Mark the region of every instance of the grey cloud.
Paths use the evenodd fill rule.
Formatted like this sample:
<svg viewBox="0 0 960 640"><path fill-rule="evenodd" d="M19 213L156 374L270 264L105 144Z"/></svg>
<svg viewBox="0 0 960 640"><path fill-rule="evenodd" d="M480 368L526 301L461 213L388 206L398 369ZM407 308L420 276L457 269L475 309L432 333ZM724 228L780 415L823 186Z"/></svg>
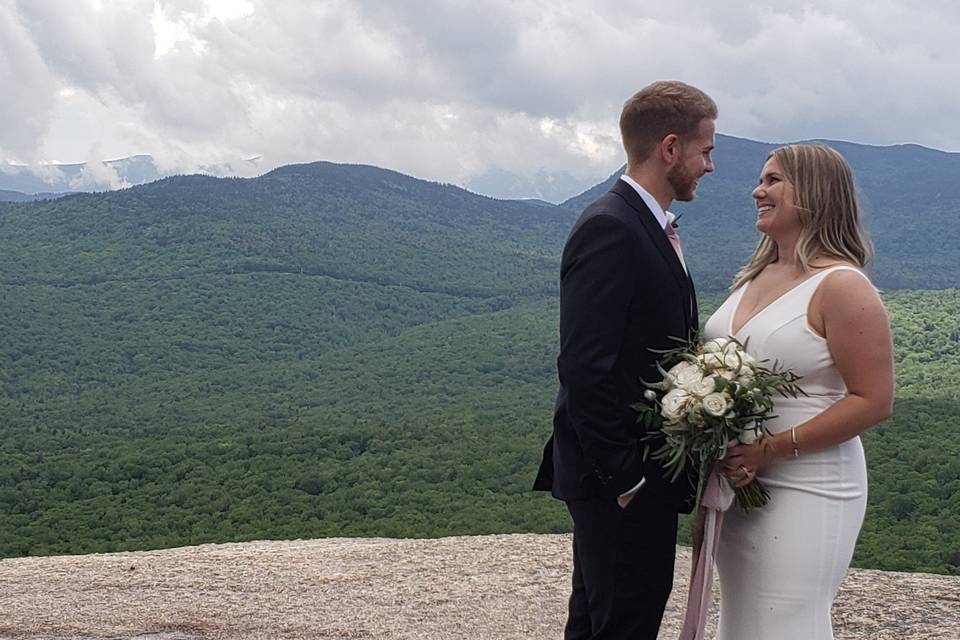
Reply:
<svg viewBox="0 0 960 640"><path fill-rule="evenodd" d="M37 141L46 131L52 116L56 86L36 48L30 32L18 21L15 4L8 0L0 3L0 86L5 87L4 97L0 102L0 154L22 161L32 161L41 160L36 155Z"/></svg>
<svg viewBox="0 0 960 640"><path fill-rule="evenodd" d="M48 72L70 86L90 93L106 104L115 103L137 110L145 126L156 126L186 136L216 132L224 122L244 117L244 107L237 99L230 82L231 68L210 64L184 43L159 59L154 58L155 43L151 17L154 6L152 0L137 1L112 4L99 11L79 2L67 5L27 2L19 2L17 19L33 35L33 43Z"/></svg>
<svg viewBox="0 0 960 640"><path fill-rule="evenodd" d="M252 15L222 21L209 16L203 0L160 0L163 12L190 34L170 51L155 59L152 25L153 0L105 4L99 13L83 2L71 5L1 1L0 51L8 61L0 70L0 82L23 88L0 106L0 149L33 158L56 112L58 88L67 84L94 97L103 117L116 119L115 137L129 141L132 152L151 152L164 167L196 168L230 163L263 153L263 170L287 162L322 159L378 164L428 178L465 184L495 169L534 181L566 172L574 181L606 177L622 160L615 123L623 99L655 78L680 78L702 87L718 100L721 132L769 140L831 137L883 144L906 141L960 150L955 108L960 100L952 50L960 32L960 6L945 0L917 5L892 0L865 6L841 0L808 3L719 1L706 4L683 0L668 3L574 2L415 0L389 3L371 0L283 1L254 0Z"/></svg>
<svg viewBox="0 0 960 640"><path fill-rule="evenodd" d="M136 0L112 5L109 9L97 10L84 3L53 3L22 1L17 3L19 19L23 25L33 36L34 42L51 72L68 79L76 86L95 92L101 87L109 87L121 91L127 88L117 80L137 78L153 56L153 35L149 20L152 4L151 0Z"/></svg>

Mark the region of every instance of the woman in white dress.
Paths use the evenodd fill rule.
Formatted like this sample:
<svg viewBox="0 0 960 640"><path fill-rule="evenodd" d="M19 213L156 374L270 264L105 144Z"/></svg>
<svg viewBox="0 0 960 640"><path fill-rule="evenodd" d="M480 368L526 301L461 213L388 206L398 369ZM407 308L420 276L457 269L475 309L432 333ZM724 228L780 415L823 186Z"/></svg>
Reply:
<svg viewBox="0 0 960 640"><path fill-rule="evenodd" d="M733 293L705 324L705 338L735 336L759 360L774 361L802 376L800 383L807 397L775 399L775 418L765 423L772 435L755 444L732 447L722 470L741 486L758 478L771 492L768 506L744 512L734 507L726 514L717 557L721 588L720 640L832 640L831 605L850 562L865 511L867 496L866 467L859 434L891 416L893 393L892 345L888 317L877 292L862 271L871 256L871 245L862 227L851 169L839 153L823 145L791 145L771 152L753 194L758 212L756 226L763 236L755 252L733 281Z"/></svg>

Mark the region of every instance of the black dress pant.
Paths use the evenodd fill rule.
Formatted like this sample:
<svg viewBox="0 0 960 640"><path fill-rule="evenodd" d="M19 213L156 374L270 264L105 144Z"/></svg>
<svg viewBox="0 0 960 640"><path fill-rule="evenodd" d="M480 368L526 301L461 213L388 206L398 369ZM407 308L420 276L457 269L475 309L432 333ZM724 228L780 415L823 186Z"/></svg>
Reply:
<svg viewBox="0 0 960 640"><path fill-rule="evenodd" d="M573 547L574 563L572 592L569 603L569 616L564 634L565 640L656 640L666 604L672 588L677 534L677 511L661 505L655 493L646 493L643 486L625 510L621 509L615 499L601 498L566 502L574 523Z"/></svg>

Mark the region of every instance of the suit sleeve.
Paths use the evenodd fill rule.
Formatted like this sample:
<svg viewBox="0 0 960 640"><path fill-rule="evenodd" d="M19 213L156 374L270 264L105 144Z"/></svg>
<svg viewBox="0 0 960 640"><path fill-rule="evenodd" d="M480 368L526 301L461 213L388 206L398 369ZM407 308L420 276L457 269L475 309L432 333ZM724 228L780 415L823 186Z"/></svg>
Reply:
<svg viewBox="0 0 960 640"><path fill-rule="evenodd" d="M623 221L608 215L597 215L587 220L572 233L565 248L561 268L560 332L559 377L567 393L568 417L577 435L586 460L603 494L617 496L636 486L644 476L639 446L623 420L624 406L639 399L620 398L614 371L621 354L628 323L628 310L640 271L636 239Z"/></svg>

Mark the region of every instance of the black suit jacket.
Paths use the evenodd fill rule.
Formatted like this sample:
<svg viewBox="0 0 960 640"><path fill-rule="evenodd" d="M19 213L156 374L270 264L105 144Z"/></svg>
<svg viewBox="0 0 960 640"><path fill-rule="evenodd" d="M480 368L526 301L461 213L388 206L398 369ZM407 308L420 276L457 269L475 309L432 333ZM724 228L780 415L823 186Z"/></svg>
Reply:
<svg viewBox="0 0 960 640"><path fill-rule="evenodd" d="M694 477L682 477L675 483L666 482L658 462L643 459L642 430L631 404L643 401L644 380L652 382L661 379L655 365L660 356L655 350L672 349L680 344L671 338L687 339L698 326L697 307L693 284L656 219L637 192L621 179L609 191L584 211L573 228L562 254L560 285L560 352L557 360L560 386L555 406L553 435L546 445L534 489L551 491L556 498L569 501L601 496L612 500L647 477L643 492L657 492L657 498L681 512L691 511Z"/></svg>

